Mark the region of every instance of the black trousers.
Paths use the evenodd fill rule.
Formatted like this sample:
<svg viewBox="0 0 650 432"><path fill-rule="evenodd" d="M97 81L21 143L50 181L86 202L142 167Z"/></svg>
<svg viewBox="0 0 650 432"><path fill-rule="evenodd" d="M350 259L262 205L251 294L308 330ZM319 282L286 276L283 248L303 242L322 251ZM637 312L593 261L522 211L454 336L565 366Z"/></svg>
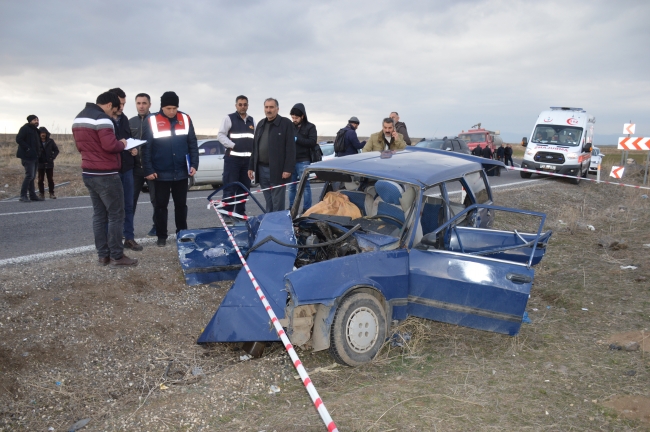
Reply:
<svg viewBox="0 0 650 432"><path fill-rule="evenodd" d="M187 212L188 208L186 204L188 183L187 179L173 181L165 181L155 180L155 206L154 215L157 238L166 238L168 234L167 226L168 216L168 206L170 193L174 202L174 209L176 232L177 233L181 230L187 229Z"/></svg>
<svg viewBox="0 0 650 432"><path fill-rule="evenodd" d="M133 214L135 215L136 208L140 193L145 182L147 183L149 190L149 195L150 201L155 213L155 181L151 180L147 180L144 176L134 174L134 189L133 196L134 200L133 207ZM152 215L152 221L155 226L155 215Z"/></svg>
<svg viewBox="0 0 650 432"><path fill-rule="evenodd" d="M251 182L248 176L249 157L239 157L226 155L224 158L224 166L222 178L224 186L225 185L232 182L240 182L250 190L251 186ZM245 210L246 202L233 205L225 206L224 210L234 212L245 216ZM223 197L228 197L243 193L245 192L240 186L231 186L223 190ZM247 197L239 197L229 200L224 200L228 202L240 200Z"/></svg>
<svg viewBox="0 0 650 432"><path fill-rule="evenodd" d="M46 176L47 178L48 186L50 194L54 194L54 187L53 172L53 168L38 168L38 183L39 193L44 196L44 182Z"/></svg>

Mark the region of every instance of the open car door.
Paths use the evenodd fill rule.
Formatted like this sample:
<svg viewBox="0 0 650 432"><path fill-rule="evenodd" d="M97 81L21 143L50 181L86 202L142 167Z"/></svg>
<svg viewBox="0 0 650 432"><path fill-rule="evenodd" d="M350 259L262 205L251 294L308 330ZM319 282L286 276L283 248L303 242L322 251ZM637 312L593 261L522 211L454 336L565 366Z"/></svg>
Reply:
<svg viewBox="0 0 650 432"><path fill-rule="evenodd" d="M552 232L542 233L545 214L488 205L474 205L466 208L451 219L423 237L420 243L411 250L409 261L410 272L409 281L408 314L434 320L483 330L514 335L519 331L534 278L533 265L540 261L545 251L545 246ZM482 208L541 218L536 234L522 234L515 230L510 231L462 226L467 220L467 215Z"/></svg>

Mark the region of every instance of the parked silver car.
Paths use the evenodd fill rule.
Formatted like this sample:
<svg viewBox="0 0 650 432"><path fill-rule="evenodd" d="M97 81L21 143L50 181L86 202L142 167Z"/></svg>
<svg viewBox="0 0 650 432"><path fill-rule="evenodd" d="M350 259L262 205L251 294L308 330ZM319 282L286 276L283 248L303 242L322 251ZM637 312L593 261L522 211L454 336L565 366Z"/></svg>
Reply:
<svg viewBox="0 0 650 432"><path fill-rule="evenodd" d="M188 187L210 184L215 189L222 185L222 179L224 163L223 159L226 151L225 147L216 139L198 140L199 156L199 168L194 176L188 179Z"/></svg>

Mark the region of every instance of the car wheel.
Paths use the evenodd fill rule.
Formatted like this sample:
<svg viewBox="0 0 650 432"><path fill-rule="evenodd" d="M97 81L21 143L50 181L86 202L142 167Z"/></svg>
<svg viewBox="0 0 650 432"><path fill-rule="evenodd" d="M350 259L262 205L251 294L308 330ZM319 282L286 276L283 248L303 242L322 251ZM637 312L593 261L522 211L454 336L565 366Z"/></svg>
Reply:
<svg viewBox="0 0 650 432"><path fill-rule="evenodd" d="M336 311L330 333L330 354L338 363L350 366L357 366L371 361L379 351L386 339L386 314L378 299L368 293L357 293L345 298Z"/></svg>
<svg viewBox="0 0 650 432"><path fill-rule="evenodd" d="M577 185L579 184L583 175L582 176L582 172L579 172L575 177L575 178L570 179L572 184ZM581 166L580 169L581 171Z"/></svg>
<svg viewBox="0 0 650 432"><path fill-rule="evenodd" d="M188 177L188 183L187 187L188 191L189 191L191 187L195 185L194 178L192 177Z"/></svg>
<svg viewBox="0 0 650 432"><path fill-rule="evenodd" d="M528 172L520 171L520 177L526 179L527 179L531 178L532 174L533 173Z"/></svg>
<svg viewBox="0 0 650 432"><path fill-rule="evenodd" d="M211 184L212 189L218 189L221 185L219 184Z"/></svg>

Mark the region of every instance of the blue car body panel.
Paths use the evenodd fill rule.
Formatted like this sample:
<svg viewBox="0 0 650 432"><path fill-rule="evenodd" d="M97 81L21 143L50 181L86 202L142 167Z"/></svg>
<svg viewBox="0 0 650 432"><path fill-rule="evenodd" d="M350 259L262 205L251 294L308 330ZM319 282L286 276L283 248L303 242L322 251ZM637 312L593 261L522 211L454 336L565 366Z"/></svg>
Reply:
<svg viewBox="0 0 650 432"><path fill-rule="evenodd" d="M208 325L197 342L270 341L278 341L278 337L270 322L269 316L264 308L246 271L242 269ZM296 250L273 242L267 242L249 254L247 261L266 297L279 319L283 318L287 297L284 281L285 274L292 271L296 255ZM295 244L292 222L287 210L266 214L259 226L255 243L259 243L269 235L281 241Z"/></svg>

